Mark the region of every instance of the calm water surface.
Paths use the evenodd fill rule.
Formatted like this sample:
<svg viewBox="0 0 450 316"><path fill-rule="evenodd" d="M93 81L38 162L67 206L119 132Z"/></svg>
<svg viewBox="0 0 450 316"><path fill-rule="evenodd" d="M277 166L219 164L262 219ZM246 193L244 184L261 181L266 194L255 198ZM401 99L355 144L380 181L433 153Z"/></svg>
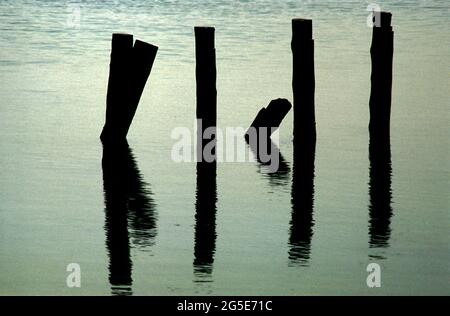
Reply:
<svg viewBox="0 0 450 316"><path fill-rule="evenodd" d="M450 178L449 151L449 119L450 19L448 1L381 1L381 8L392 12L395 35L394 74L391 131L391 165L387 163L379 174L369 161L368 104L370 89L370 29L366 25L368 1L105 1L0 1L0 233L0 294L110 295L115 294L162 295L210 294L227 295L380 294L450 294L449 199ZM294 16L314 19L316 83L316 115L318 135L313 174L295 172L292 151L292 112L287 116L280 130L280 147L284 160L280 173L270 176L259 163L219 163L216 186L197 187L195 164L171 162L172 130L179 126L193 127L195 115L195 67L193 25L214 25L216 29L218 108L218 126L248 126L259 109L278 96L292 100L291 80L290 21ZM112 32L128 32L160 48L128 137L129 146L117 152L102 147L98 137L103 126ZM73 289L66 287L66 265L78 262L82 271L82 288ZM370 290L366 285L368 263L376 262L382 267L382 288ZM205 215L198 211L205 203L213 211ZM120 164L111 163L109 157L120 157Z"/></svg>

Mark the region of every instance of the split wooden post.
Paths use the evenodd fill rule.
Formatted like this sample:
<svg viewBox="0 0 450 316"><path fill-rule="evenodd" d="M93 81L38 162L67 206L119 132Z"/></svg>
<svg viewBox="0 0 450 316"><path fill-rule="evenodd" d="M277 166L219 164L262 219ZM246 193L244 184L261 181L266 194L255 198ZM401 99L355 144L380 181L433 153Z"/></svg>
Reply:
<svg viewBox="0 0 450 316"><path fill-rule="evenodd" d="M108 82L106 114L105 124L100 137L103 142L121 141L125 140L147 80L150 74L151 70L158 48L150 44L137 40L133 47L133 35L114 33L112 37L111 57L109 78Z"/></svg>
<svg viewBox="0 0 450 316"><path fill-rule="evenodd" d="M124 126L123 119L127 111L127 93L123 93L129 90L129 82L124 78L129 78L130 70L128 66L128 63L131 58L133 46L133 35L129 34L113 34L112 37L111 48L110 67L106 103L106 117L104 126L100 138L104 141L108 139L121 139L123 127Z"/></svg>

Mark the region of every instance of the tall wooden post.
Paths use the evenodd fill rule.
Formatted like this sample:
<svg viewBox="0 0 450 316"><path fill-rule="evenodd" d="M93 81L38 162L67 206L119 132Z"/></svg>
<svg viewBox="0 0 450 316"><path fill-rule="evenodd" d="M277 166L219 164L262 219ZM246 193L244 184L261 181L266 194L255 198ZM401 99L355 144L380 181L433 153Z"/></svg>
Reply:
<svg viewBox="0 0 450 316"><path fill-rule="evenodd" d="M129 34L113 34L112 39L111 56L106 105L106 116L105 123L100 137L103 142L111 142L124 141L136 111L141 96L152 67L158 48L150 44L137 40L133 47L133 35Z"/></svg>
<svg viewBox="0 0 450 316"><path fill-rule="evenodd" d="M371 82L371 92L369 104L370 110L370 115L369 130L372 141L374 141L374 138L381 139L389 138L390 134L390 121L391 103L392 81L393 55L393 46L394 35L391 24L392 15L388 12L374 12L376 22L373 27L372 41L370 50L371 54L372 67Z"/></svg>
<svg viewBox="0 0 450 316"><path fill-rule="evenodd" d="M216 133L217 111L216 68L214 37L215 28L211 27L195 27L196 76L196 80L197 84L196 88L197 102L196 107L197 129L197 174L195 214L196 225L195 223L194 272L199 281L209 278L212 273L214 260L216 239L216 204L217 200L216 179ZM206 131L208 135L204 135Z"/></svg>
<svg viewBox="0 0 450 316"><path fill-rule="evenodd" d="M292 265L308 265L314 224L313 216L314 204L314 180L316 135L315 112L315 82L314 59L314 43L312 29L312 20L306 19L292 19L292 41L291 45L293 56L293 79L292 83L294 100L293 105L294 121L293 163L291 196L292 210L290 226L289 249L289 260Z"/></svg>
<svg viewBox="0 0 450 316"><path fill-rule="evenodd" d="M292 20L292 39L291 46L293 57L293 78L292 82L293 92L294 130L294 143L305 140L309 142L315 142L316 138L315 115L315 102L314 98L315 88L314 57L314 41L312 35L312 20L296 18Z"/></svg>
<svg viewBox="0 0 450 316"><path fill-rule="evenodd" d="M370 199L369 210L369 232L370 240L369 244L371 248L388 247L391 233L390 223L393 212L391 204L392 195L391 188L391 173L392 175L390 140L390 126L391 106L392 84L393 62L394 42L394 33L391 26L392 14L388 12L374 12L374 22L371 47L370 51L372 64L371 85L371 91L369 103L370 112L369 133L370 137L369 148L370 171L369 192Z"/></svg>
<svg viewBox="0 0 450 316"><path fill-rule="evenodd" d="M130 77L130 73L129 60L131 59L133 47L133 35L129 34L113 34L111 45L110 67L106 103L106 115L105 124L102 131L101 136L102 141L123 138L124 122L123 118L127 116L128 93L126 93L129 89L130 85L129 81L125 79Z"/></svg>
<svg viewBox="0 0 450 316"><path fill-rule="evenodd" d="M197 157L198 161L204 161L203 152L204 148L211 141L207 139L203 140L204 132L206 129L213 130L212 137L214 144L214 148L211 152L215 162L215 140L216 142L215 132L217 116L216 64L214 37L215 28L211 27L195 27L195 40L196 62L196 83L197 81L196 92L197 97L196 114L197 120L201 120L198 132L198 138Z"/></svg>

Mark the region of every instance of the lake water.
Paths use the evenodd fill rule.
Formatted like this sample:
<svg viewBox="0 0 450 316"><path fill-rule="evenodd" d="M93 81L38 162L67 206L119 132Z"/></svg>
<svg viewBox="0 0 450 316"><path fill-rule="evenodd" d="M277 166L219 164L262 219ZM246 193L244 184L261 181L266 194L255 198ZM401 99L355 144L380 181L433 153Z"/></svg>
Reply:
<svg viewBox="0 0 450 316"><path fill-rule="evenodd" d="M391 130L391 171L384 177L380 207L370 174L368 122L369 116L371 29L366 25L368 1L177 1L0 1L0 294L87 295L133 294L138 295L197 295L416 294L450 294L449 197L450 182L449 123L450 16L448 1L380 1L381 9L392 12L395 41ZM195 212L202 200L196 189L196 163L174 163L171 158L173 128L184 126L193 129L195 116L195 61L193 25L212 25L216 27L218 126L248 126L260 108L279 96L292 100L291 19L295 17L313 18L315 46L317 140L314 171L299 202L305 210L295 215L293 188L292 110L280 128L279 145L285 161L283 173L269 176L258 162L217 164L216 198L213 213L202 218ZM99 137L104 121L111 34L125 31L160 48L128 136L129 148L120 153L124 168L107 164ZM373 261L381 266L381 288L368 288L366 266ZM69 288L66 283L68 263L78 263L81 268L81 288ZM122 194L129 194L129 214L113 213ZM377 219L377 207L383 208Z"/></svg>

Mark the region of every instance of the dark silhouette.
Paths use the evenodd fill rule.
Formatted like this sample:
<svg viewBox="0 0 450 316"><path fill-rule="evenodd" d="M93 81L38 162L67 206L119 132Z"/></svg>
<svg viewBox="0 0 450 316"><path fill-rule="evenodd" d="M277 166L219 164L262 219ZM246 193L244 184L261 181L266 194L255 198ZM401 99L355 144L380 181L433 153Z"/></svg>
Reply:
<svg viewBox="0 0 450 316"><path fill-rule="evenodd" d="M105 205L105 219L106 245L109 256L109 279L113 294L122 295L132 294L132 262L130 256L130 247L133 245L143 250L152 245L157 232L155 205L147 185L143 180L136 163L131 150L126 141L115 144L104 144L102 161Z"/></svg>
<svg viewBox="0 0 450 316"><path fill-rule="evenodd" d="M211 152L215 157L215 149L217 112L216 67L215 41L214 36L215 29L212 27L195 27L195 43L196 65L196 94L197 98L196 111L196 118L201 121L200 130L202 134L198 133L198 139L197 156L200 162L203 160L203 151L209 140L203 138L206 128L211 131L211 138L215 143Z"/></svg>
<svg viewBox="0 0 450 316"><path fill-rule="evenodd" d="M196 77L196 85L197 103L196 107L197 129L197 175L195 227L194 268L195 281L200 282L206 282L211 281L211 276L213 268L215 250L216 232L216 203L217 199L216 178L216 128L217 112L216 67L214 37L215 28L211 27L195 27ZM209 135L204 134L209 130ZM204 152L208 157L204 156Z"/></svg>
<svg viewBox="0 0 450 316"><path fill-rule="evenodd" d="M134 116L141 96L152 67L158 48L150 44L137 40L133 47L133 35L127 34L113 34L112 41L110 68L107 95L107 101L105 125L100 136L103 142L114 142L118 140L122 141L125 139Z"/></svg>
<svg viewBox="0 0 450 316"><path fill-rule="evenodd" d="M374 12L375 24L373 28L372 40L370 52L371 52L372 71L371 78L371 91L369 104L370 110L370 119L369 128L370 132L380 138L388 139L390 135L390 122L391 102L392 80L393 52L394 47L393 42L394 34L392 30L391 23L392 14L388 12Z"/></svg>
<svg viewBox="0 0 450 316"><path fill-rule="evenodd" d="M389 246L390 230L390 219L392 215L391 198L392 198L391 187L391 174L390 123L392 84L392 77L394 42L394 34L391 25L392 14L388 12L374 12L374 23L371 47L370 51L372 64L371 85L371 91L369 103L370 113L369 131L370 139L369 148L370 170L369 193L370 197L369 212L370 217L369 224L369 246L372 248L383 248Z"/></svg>
<svg viewBox="0 0 450 316"><path fill-rule="evenodd" d="M314 57L314 41L312 35L312 20L304 19L292 19L292 39L291 46L293 57L293 75L292 84L293 90L294 132L294 143L299 142L305 137L309 140L315 141L316 137L315 114L315 98L314 100L315 88ZM296 147L300 148L300 144Z"/></svg>
<svg viewBox="0 0 450 316"><path fill-rule="evenodd" d="M392 172L390 143L381 141L371 136L369 147L370 170L369 191L370 200L369 209L369 244L370 248L384 248L389 246L389 242L391 231L390 227L391 217L393 213L391 205L392 194L391 187L391 176Z"/></svg>
<svg viewBox="0 0 450 316"><path fill-rule="evenodd" d="M266 170L273 175L272 179L278 175L286 174L285 170L289 169L277 146L271 141L271 136L279 127L282 121L292 107L288 100L279 98L271 101L267 107L260 110L248 129L245 134L245 139L247 143L256 157L258 162L262 165L270 167ZM274 164L272 160L272 153L276 155L279 163Z"/></svg>
<svg viewBox="0 0 450 316"><path fill-rule="evenodd" d="M254 120L250 126L249 130L253 128L258 135L260 128L268 128L266 135L268 139L279 127L282 121L287 114L290 110L292 106L288 100L279 98L279 99L272 100L266 108L263 107L258 113ZM245 135L246 141L249 142L251 134L248 130Z"/></svg>
<svg viewBox="0 0 450 316"><path fill-rule="evenodd" d="M314 199L314 174L315 152L315 140L302 139L298 139L294 146L294 159L292 173L292 181L291 198L292 210L290 226L289 249L288 256L291 265L307 266L309 262L312 236L314 223L313 217Z"/></svg>
<svg viewBox="0 0 450 316"><path fill-rule="evenodd" d="M292 19L292 41L291 45L293 56L293 78L292 83L294 99L294 128L293 155L292 188L291 193L292 213L289 243L289 258L290 264L304 266L308 265L313 231L314 177L314 169L316 138L315 109L315 84L314 61L314 42L312 34L312 20L304 19Z"/></svg>

